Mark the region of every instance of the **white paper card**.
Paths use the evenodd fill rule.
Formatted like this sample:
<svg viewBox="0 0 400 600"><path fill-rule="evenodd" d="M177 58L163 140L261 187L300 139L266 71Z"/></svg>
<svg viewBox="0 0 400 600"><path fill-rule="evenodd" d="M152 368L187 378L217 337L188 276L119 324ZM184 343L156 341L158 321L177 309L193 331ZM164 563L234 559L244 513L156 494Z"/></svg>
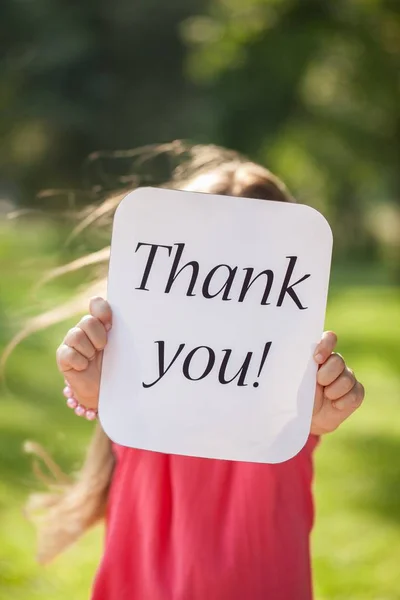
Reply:
<svg viewBox="0 0 400 600"><path fill-rule="evenodd" d="M102 426L113 441L121 445L166 453L243 461L273 463L285 461L300 452L309 434L315 389L316 369L313 353L323 331L332 247L332 235L328 223L320 213L304 205L142 187L129 194L118 207L114 220L107 296L113 311L113 325L104 355L101 383L99 414Z"/></svg>

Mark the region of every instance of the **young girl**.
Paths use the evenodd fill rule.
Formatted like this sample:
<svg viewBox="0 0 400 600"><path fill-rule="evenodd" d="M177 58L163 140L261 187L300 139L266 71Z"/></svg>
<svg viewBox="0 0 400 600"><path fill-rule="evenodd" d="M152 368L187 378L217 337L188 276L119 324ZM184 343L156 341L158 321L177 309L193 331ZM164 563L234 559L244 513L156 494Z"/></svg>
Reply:
<svg viewBox="0 0 400 600"><path fill-rule="evenodd" d="M106 518L106 535L105 550L93 588L92 600L310 600L312 596L309 537L313 521L312 480L312 454L320 435L334 430L361 404L364 394L363 388L338 354L334 353L337 338L333 332L326 332L317 348L314 358L319 366L311 433L305 446L298 455L282 464L255 464L169 455L123 447L111 443L98 425L79 479L60 496L49 500L50 509L40 540L41 560L50 559L105 514ZM89 305L89 312L66 335L57 352L58 367L80 406L76 411L93 418L97 411L102 355L112 323L112 308L102 297L93 297ZM195 151L195 163L187 180L173 181L172 186L180 189L287 202L293 201L283 184L267 170L231 152L202 147L200 161ZM108 206L113 211L119 199L113 199Z"/></svg>

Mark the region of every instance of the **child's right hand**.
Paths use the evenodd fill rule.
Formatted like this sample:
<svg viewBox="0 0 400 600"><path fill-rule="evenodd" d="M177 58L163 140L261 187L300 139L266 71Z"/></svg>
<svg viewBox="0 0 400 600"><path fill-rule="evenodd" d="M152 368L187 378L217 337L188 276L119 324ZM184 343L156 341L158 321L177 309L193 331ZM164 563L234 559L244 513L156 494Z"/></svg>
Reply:
<svg viewBox="0 0 400 600"><path fill-rule="evenodd" d="M75 397L79 403L88 408L97 410L98 405L100 378L103 354L107 341L107 332L111 329L112 321L112 312L109 304L103 298L95 297L90 302L89 308L90 314L83 317L76 326L68 331L63 342L59 347L56 354L58 367L72 389Z"/></svg>

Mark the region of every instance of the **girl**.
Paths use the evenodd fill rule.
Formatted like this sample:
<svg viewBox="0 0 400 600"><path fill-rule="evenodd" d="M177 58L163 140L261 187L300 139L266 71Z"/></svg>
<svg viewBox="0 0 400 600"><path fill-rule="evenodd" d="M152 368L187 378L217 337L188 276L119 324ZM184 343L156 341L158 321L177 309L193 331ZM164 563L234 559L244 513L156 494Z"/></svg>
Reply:
<svg viewBox="0 0 400 600"><path fill-rule="evenodd" d="M106 535L105 550L93 588L92 600L310 600L312 596L309 537L313 521L312 480L312 454L320 435L334 430L361 404L364 394L363 388L338 354L334 353L337 338L333 332L326 332L317 348L314 358L319 366L311 432L307 444L298 455L282 464L254 464L169 455L121 447L111 443L98 425L79 479L59 496L47 498L48 516L39 541L41 560L48 560L106 514ZM267 170L234 153L212 147L192 148L193 159L186 180L182 181L182 168L176 171L171 185L180 189L287 202L293 201L284 185ZM98 295L90 300L89 311L66 335L57 352L57 364L75 398L91 418L97 409L102 356L112 324L112 307ZM93 218L104 212L114 210L120 198L113 198Z"/></svg>

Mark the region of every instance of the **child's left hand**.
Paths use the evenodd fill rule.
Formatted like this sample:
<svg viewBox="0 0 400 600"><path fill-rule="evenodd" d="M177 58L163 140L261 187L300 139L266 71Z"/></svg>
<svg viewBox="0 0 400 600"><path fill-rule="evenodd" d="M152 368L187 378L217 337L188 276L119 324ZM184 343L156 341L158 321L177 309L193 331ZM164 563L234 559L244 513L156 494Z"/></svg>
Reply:
<svg viewBox="0 0 400 600"><path fill-rule="evenodd" d="M332 432L360 406L364 398L364 387L357 380L352 370L347 367L345 362L339 354L333 352L337 342L337 336L332 332L325 332L320 343L317 347L314 356L319 368L317 375L317 383L311 427L311 433L317 435Z"/></svg>

